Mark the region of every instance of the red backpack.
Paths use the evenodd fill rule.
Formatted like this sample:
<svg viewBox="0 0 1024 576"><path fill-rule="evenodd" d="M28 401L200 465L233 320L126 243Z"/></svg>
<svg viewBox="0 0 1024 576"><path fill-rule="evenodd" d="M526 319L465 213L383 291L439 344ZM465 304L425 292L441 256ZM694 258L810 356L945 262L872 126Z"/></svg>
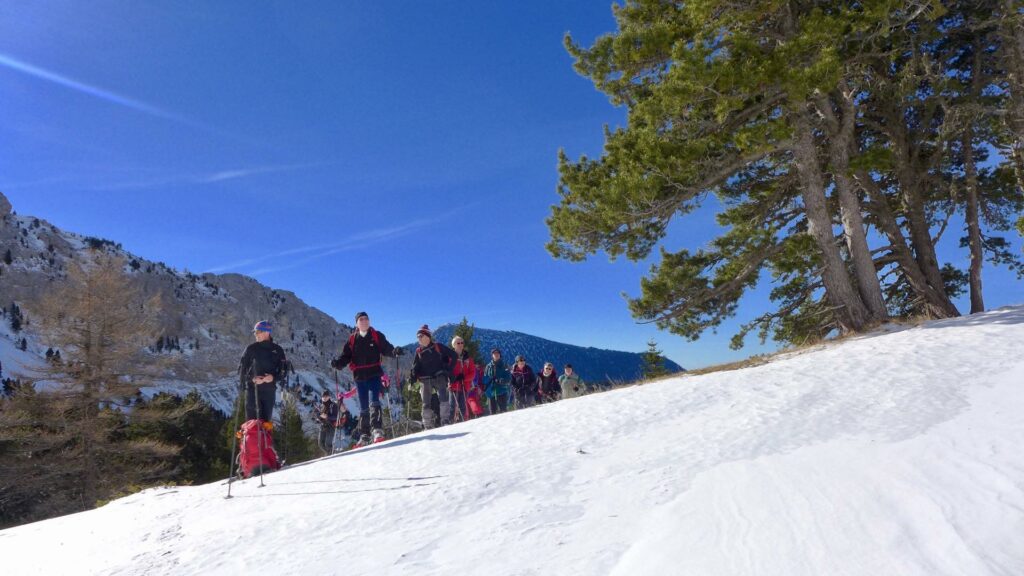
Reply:
<svg viewBox="0 0 1024 576"><path fill-rule="evenodd" d="M241 428L241 432L239 459L239 471L244 478L248 478L261 472L261 464L263 472L278 470L281 466L278 456L273 447L273 441L272 434L263 427L264 421L259 419L253 419L245 422Z"/></svg>

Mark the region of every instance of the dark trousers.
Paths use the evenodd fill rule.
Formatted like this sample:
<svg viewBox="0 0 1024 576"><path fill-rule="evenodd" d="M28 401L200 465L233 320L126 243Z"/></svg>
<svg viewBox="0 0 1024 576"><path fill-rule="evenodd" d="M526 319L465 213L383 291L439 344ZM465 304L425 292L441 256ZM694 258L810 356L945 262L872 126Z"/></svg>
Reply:
<svg viewBox="0 0 1024 576"><path fill-rule="evenodd" d="M372 405L380 406L379 398L382 385L380 377L376 377L369 380L359 381L355 382L357 389L358 398L360 407L360 412L364 413L369 411Z"/></svg>
<svg viewBox="0 0 1024 576"><path fill-rule="evenodd" d="M489 398L489 404L490 414L506 412L507 408L507 402L508 398L507 394L499 394L496 398L494 397Z"/></svg>
<svg viewBox="0 0 1024 576"><path fill-rule="evenodd" d="M250 381L246 387L246 419L250 420L258 418L265 421L272 421L273 410L276 397L276 383L269 383L256 385Z"/></svg>
<svg viewBox="0 0 1024 576"><path fill-rule="evenodd" d="M451 420L454 422L467 421L470 417L467 405L467 400L468 392L452 390L451 394L454 400L451 404L453 408L453 414Z"/></svg>
<svg viewBox="0 0 1024 576"><path fill-rule="evenodd" d="M318 444L321 450L325 455L329 455L333 453L333 449L335 432L335 427L328 425L321 425L318 441Z"/></svg>
<svg viewBox="0 0 1024 576"><path fill-rule="evenodd" d="M526 389L514 390L515 401L517 408L523 408L533 406L535 397L535 395L532 390Z"/></svg>

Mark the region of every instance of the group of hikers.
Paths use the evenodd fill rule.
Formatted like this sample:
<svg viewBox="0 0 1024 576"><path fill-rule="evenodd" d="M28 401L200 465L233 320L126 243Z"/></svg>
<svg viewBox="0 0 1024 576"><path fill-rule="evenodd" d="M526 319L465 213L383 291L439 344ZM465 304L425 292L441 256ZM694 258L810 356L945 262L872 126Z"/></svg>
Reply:
<svg viewBox="0 0 1024 576"><path fill-rule="evenodd" d="M408 380L411 386L419 385L423 428L428 429L479 416L504 412L511 406L521 408L577 396L589 390L569 363L559 375L551 362L545 362L540 373L535 373L522 355L517 355L512 366L506 365L500 349L490 350L490 362L481 370L467 350L465 340L457 335L451 340L450 347L436 341L428 325L423 325L416 333L418 343ZM356 437L355 447L384 440L384 430L381 397L387 379L381 362L386 358L403 356L405 350L390 343L382 332L372 328L366 311L355 315L356 327L345 343L339 356L330 361L336 370L350 369L355 385L353 390L334 399L330 391L324 390L316 416L321 425L319 447L327 454L334 452L335 438L340 434L346 439ZM288 367L283 349L273 341L271 323L262 320L255 325L253 331L256 341L246 348L239 367L247 421L259 421L264 430L270 432L277 384L285 379ZM359 415L357 419L345 406L344 397L358 396ZM487 409L481 406L486 398Z"/></svg>

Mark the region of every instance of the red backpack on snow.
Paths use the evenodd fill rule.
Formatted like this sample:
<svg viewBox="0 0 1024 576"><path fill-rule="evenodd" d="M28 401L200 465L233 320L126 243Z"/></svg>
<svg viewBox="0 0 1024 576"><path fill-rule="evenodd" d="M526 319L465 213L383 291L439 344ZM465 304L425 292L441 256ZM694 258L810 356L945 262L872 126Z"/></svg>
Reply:
<svg viewBox="0 0 1024 576"><path fill-rule="evenodd" d="M239 472L244 478L248 478L261 472L261 463L263 472L278 470L281 466L278 456L273 447L273 440L272 435L264 426L264 421L259 419L253 419L245 422L241 427L240 435Z"/></svg>

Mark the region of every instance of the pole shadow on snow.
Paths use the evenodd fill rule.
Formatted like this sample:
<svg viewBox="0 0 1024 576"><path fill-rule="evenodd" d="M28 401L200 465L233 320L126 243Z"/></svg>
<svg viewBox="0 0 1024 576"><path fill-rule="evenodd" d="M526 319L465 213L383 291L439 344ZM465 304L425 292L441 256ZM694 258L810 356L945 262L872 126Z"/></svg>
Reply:
<svg viewBox="0 0 1024 576"><path fill-rule="evenodd" d="M372 451L380 450L423 441L438 441L451 439L465 436L469 434L469 431L449 434L430 434L418 437L406 437L347 451L339 454L327 457L332 458L366 453Z"/></svg>
<svg viewBox="0 0 1024 576"><path fill-rule="evenodd" d="M426 483L406 484L398 486L371 488L352 490L336 490L320 491L298 492L262 492L255 494L237 495L232 498L261 498L281 496L301 496L320 495L343 494L351 494L368 492L389 491L394 491L412 488L429 486L437 484L439 482L424 482Z"/></svg>
<svg viewBox="0 0 1024 576"><path fill-rule="evenodd" d="M369 482L404 481L409 482L429 480L444 478L446 476L434 476L414 477L382 477L360 478L327 479L319 480L314 480L291 482L275 482L275 486L326 483L359 482Z"/></svg>

